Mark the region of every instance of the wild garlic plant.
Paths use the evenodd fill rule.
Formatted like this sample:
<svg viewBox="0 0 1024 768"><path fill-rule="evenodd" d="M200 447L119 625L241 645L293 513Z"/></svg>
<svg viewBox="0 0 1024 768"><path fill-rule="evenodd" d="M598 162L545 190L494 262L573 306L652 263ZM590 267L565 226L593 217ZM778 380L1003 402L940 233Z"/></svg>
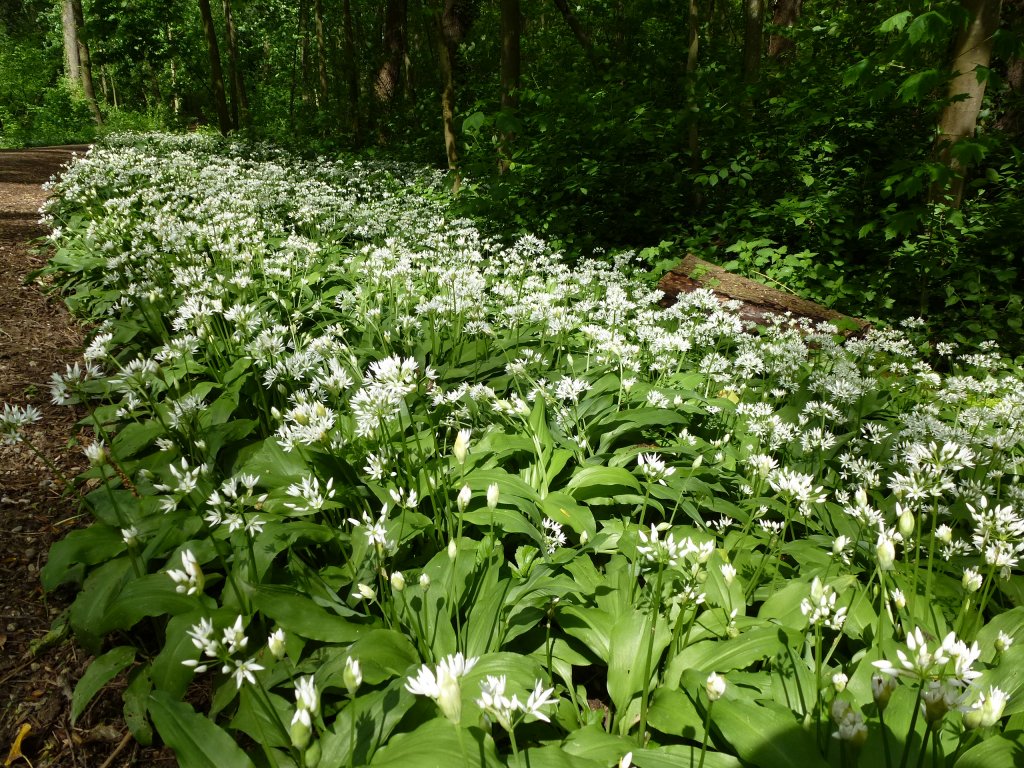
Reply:
<svg viewBox="0 0 1024 768"><path fill-rule="evenodd" d="M182 730L204 734L206 754L232 765L428 765L440 753L469 765L706 765L937 764L1012 753L1024 702L1014 671L1022 661L1019 558L1024 550L1024 486L1020 484L1024 383L992 347L973 352L925 342L914 327L872 330L844 342L831 326L781 317L755 329L708 289L685 295L670 307L632 270L629 254L572 264L534 236L503 244L450 212L433 171L352 159L303 161L271 148L202 136L124 135L92 150L57 181L43 218L53 226L51 272L72 308L96 325L83 370L54 380L54 398L86 401L101 446L83 501L97 522L53 547L44 584L82 583L70 620L85 644L98 653L110 632L139 641L130 655L109 650L105 670L133 667L125 699L136 736L147 739L151 724L187 765L196 748ZM202 667L214 687L198 709L180 702ZM4 410L4 435L15 440L26 414Z"/></svg>

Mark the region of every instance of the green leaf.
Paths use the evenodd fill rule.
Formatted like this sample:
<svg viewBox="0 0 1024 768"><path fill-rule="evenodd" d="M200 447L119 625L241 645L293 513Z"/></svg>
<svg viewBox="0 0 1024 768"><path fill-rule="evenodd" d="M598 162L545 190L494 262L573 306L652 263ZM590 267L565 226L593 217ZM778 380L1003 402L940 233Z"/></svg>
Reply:
<svg viewBox="0 0 1024 768"><path fill-rule="evenodd" d="M775 655L783 650L792 642L783 629L777 626L760 626L745 631L737 637L720 640L706 640L688 645L683 651L673 658L667 669L665 679L668 684L675 685L683 671L690 669L720 673L746 668L755 662Z"/></svg>
<svg viewBox="0 0 1024 768"><path fill-rule="evenodd" d="M433 718L412 732L394 736L371 760L370 765L379 768L450 768L456 766L460 768L503 768L492 738L478 728L458 728L444 718Z"/></svg>
<svg viewBox="0 0 1024 768"><path fill-rule="evenodd" d="M644 684L659 668L659 660L670 640L670 634L663 621L658 623L651 643L651 617L637 611L630 611L620 617L613 628L610 638L610 656L608 666L607 689L618 716L625 712L630 702L642 693Z"/></svg>
<svg viewBox="0 0 1024 768"><path fill-rule="evenodd" d="M349 764L351 754L353 765L366 765L373 755L388 738L416 702L416 697L404 689L405 682L404 678L394 681L384 689L358 696L339 713L329 731L322 736L320 744L322 749L320 766L340 766ZM367 728L364 723L373 723L373 728Z"/></svg>
<svg viewBox="0 0 1024 768"><path fill-rule="evenodd" d="M77 565L94 565L107 560L111 560L124 551L126 547L119 529L102 524L95 524L87 528L72 531L62 540L55 543L50 551L47 563L40 572L43 588L49 592L67 581L78 581L81 577L81 569L71 567Z"/></svg>
<svg viewBox="0 0 1024 768"><path fill-rule="evenodd" d="M995 766L1020 766L1024 752L1024 731L1014 731L995 735L988 738L965 753L954 763L954 768L995 768Z"/></svg>
<svg viewBox="0 0 1024 768"><path fill-rule="evenodd" d="M71 704L71 722L73 726L78 718L97 693L111 680L118 674L133 663L135 658L135 649L131 646L118 646L93 660L89 665L84 674L77 684L72 695Z"/></svg>
<svg viewBox="0 0 1024 768"><path fill-rule="evenodd" d="M584 500L596 496L613 496L629 491L639 494L643 492L641 486L634 474L622 467L594 466L582 468L574 474L564 488L565 492L569 494L578 500Z"/></svg>
<svg viewBox="0 0 1024 768"><path fill-rule="evenodd" d="M151 746L153 739L153 731L147 716L147 712L149 697L152 690L152 681L148 664L132 671L129 683L123 695L123 714L126 724L134 739L144 746Z"/></svg>
<svg viewBox="0 0 1024 768"><path fill-rule="evenodd" d="M161 572L148 575L129 581L115 598L98 624L98 630L102 635L117 629L130 629L141 619L148 616L175 615L193 611L199 602L196 597L177 593L174 581L165 573Z"/></svg>
<svg viewBox="0 0 1024 768"><path fill-rule="evenodd" d="M307 597L285 587L259 586L253 596L253 605L267 617L274 620L287 632L293 632L307 639L335 643L351 643L367 631L368 627L354 623L335 613L331 613Z"/></svg>
<svg viewBox="0 0 1024 768"><path fill-rule="evenodd" d="M714 703L711 712L712 722L720 731L725 741L744 762L764 768L827 768L827 764L819 755L812 733L804 731L791 712L772 705L762 706L744 698L723 697Z"/></svg>
<svg viewBox="0 0 1024 768"><path fill-rule="evenodd" d="M150 696L149 708L155 727L163 740L175 753L181 768L255 768L253 763L228 734L206 717L197 713L189 704L177 701L166 692L156 691Z"/></svg>
<svg viewBox="0 0 1024 768"><path fill-rule="evenodd" d="M903 11L886 19L879 27L879 31L884 34L887 34L894 31L902 31L914 15L909 11Z"/></svg>

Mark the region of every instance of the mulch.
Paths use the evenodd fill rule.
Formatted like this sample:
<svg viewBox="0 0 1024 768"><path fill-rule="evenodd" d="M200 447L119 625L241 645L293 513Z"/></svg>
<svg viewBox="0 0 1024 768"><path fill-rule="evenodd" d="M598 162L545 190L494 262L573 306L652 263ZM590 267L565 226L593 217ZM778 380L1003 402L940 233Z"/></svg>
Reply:
<svg viewBox="0 0 1024 768"><path fill-rule="evenodd" d="M75 488L65 483L87 466L79 446L89 441L78 424L81 414L69 407L55 405L50 401L49 377L79 359L83 344L83 330L41 280L29 278L47 259L39 210L47 195L41 186L87 146L69 146L0 151L0 403L36 406L43 418L25 430L26 442L0 446L0 761L46 768L127 768L176 765L173 755L166 750L144 748L132 741L122 720L120 694L125 684L123 677L110 684L73 726L70 719L70 696L90 659L64 632L66 611L73 595L69 590L45 595L38 580L50 546L75 527L89 522L80 515Z"/></svg>

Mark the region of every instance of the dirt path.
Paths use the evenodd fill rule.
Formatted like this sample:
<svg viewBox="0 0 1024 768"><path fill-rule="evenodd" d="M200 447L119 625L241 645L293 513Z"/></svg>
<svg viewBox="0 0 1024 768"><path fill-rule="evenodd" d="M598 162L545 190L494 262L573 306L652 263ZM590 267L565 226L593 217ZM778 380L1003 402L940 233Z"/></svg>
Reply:
<svg viewBox="0 0 1024 768"><path fill-rule="evenodd" d="M39 208L47 196L41 185L87 146L74 146L0 152L0 403L36 406L43 418L25 430L29 444L0 445L0 760L5 760L19 732L29 727L19 747L35 768L81 768L171 765L165 755L141 750L124 738L118 695L114 690L95 703L73 728L70 723L69 697L88 660L71 642L58 642L40 650L39 645L67 604L67 595L43 595L37 576L51 544L78 523L76 501L65 492L61 476L74 477L86 464L76 444L79 433L74 410L50 403L49 377L79 359L83 335L58 298L46 297L41 285L25 282L28 275L42 266L46 256L34 253L31 241L47 233L39 223ZM29 764L15 759L14 765Z"/></svg>

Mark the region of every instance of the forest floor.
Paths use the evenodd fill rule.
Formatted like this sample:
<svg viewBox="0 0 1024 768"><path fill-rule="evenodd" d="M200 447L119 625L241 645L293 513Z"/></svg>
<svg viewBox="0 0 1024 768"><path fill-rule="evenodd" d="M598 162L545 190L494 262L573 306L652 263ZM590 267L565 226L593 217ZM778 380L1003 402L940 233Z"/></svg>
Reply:
<svg viewBox="0 0 1024 768"><path fill-rule="evenodd" d="M115 680L72 725L70 717L70 695L90 658L68 638L66 616L72 592L43 593L38 577L50 546L73 528L86 522L80 517L75 488L65 482L86 468L76 410L50 402L49 376L80 359L83 333L58 296L48 295L45 284L28 276L43 266L48 255L35 239L46 235L38 210L48 194L41 186L86 146L72 146L0 152L0 403L36 406L43 418L25 429L26 442L0 446L0 761L0 765L31 765L35 768L126 768L176 765L171 752L139 747L131 738L121 718L121 689L125 679Z"/></svg>

